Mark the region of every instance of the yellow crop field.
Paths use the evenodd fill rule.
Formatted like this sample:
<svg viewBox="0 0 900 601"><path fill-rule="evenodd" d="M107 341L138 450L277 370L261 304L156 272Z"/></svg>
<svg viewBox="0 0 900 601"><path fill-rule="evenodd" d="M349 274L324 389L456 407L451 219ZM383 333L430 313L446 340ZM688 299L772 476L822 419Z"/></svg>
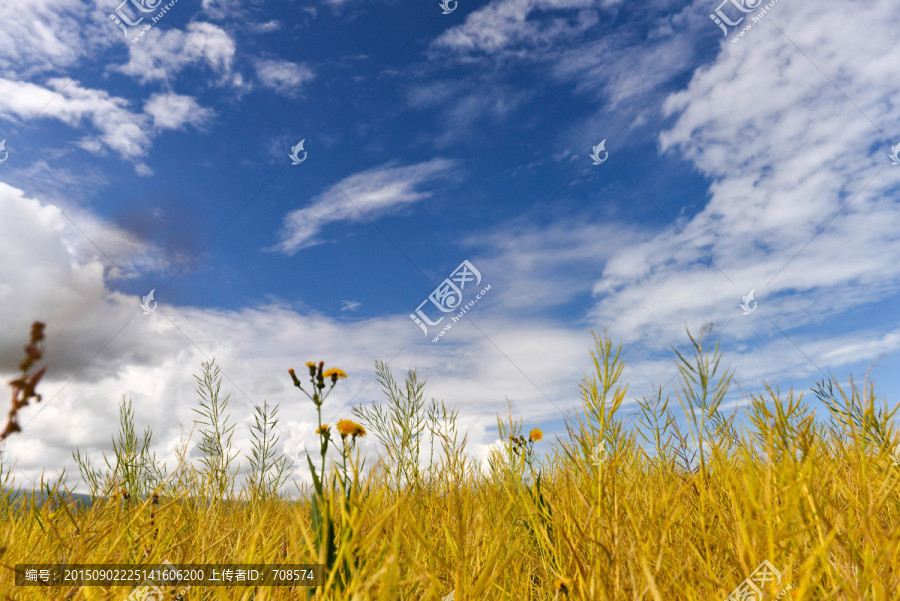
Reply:
<svg viewBox="0 0 900 601"><path fill-rule="evenodd" d="M162 474L135 435L128 404L123 405L116 455L104 473L79 456L83 474L102 499L85 509L68 501L61 483L43 483L54 502L23 504L7 492L0 502L0 587L3 599L182 599L276 600L286 599L407 600L649 600L900 599L900 455L892 410L878 405L873 386L824 382L816 389L818 414L801 395L768 387L768 395L751 398L734 416L720 409L731 380L720 368L718 347L688 333L693 352L675 356L680 381L676 400L657 395L637 401L638 420L626 425L623 408L627 393L619 347L605 336L595 336L594 372L582 382L582 407L559 434L546 434L511 415L498 416L499 439L487 461L478 463L466 451L466 437L457 424L458 411L423 399L424 382L413 370L398 384L385 364L378 364L378 377L387 397L383 405L357 410L335 424L321 423L321 410L347 373L315 361L283 373L298 389L297 401L319 416L318 446L301 469L310 471L315 485L289 497L280 490L289 472L273 451L270 407L260 409L251 486L236 486L214 365L206 364L200 377L204 459L190 461L182 449L178 470ZM124 564L155 566L167 561L173 564L322 564L321 583L313 587L255 586L159 586L156 592L137 597L133 586L14 586L16 564ZM17 435L16 412L39 401L41 329L33 333L20 378L12 383L13 405L3 438ZM359 450L360 437L376 437L386 449L381 458L366 457ZM3 471L5 491L14 486L9 469Z"/></svg>

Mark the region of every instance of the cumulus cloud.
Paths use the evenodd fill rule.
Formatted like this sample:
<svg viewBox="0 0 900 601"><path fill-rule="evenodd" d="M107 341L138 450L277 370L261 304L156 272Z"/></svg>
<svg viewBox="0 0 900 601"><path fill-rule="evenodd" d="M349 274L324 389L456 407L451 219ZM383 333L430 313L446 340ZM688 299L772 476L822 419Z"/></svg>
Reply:
<svg viewBox="0 0 900 601"><path fill-rule="evenodd" d="M309 206L292 211L285 217L280 243L269 249L291 255L304 248L321 243L316 237L326 225L337 222L359 222L387 214L404 206L429 198L432 193L418 188L438 178L445 177L456 164L451 160L436 158L426 162L404 167L388 165L375 168L347 177L314 198Z"/></svg>
<svg viewBox="0 0 900 601"><path fill-rule="evenodd" d="M47 353L55 371L73 375L84 362L84 347L100 348L110 333L109 326L114 321L123 326L132 312L133 305L126 307L123 296L109 295L104 279L112 275L113 261L124 271L132 273L162 267L154 257L156 253L126 232L75 206L67 205L62 212L59 207L28 197L19 189L0 182L0 256L4 257L0 270L0 281L9 283L13 291L2 303L2 326L5 332L19 331L33 320L48 321L61 336ZM6 337L0 341L0 369L11 372L20 350L20 341ZM126 355L121 359L127 361L128 352L114 345ZM84 376L97 376L89 370Z"/></svg>

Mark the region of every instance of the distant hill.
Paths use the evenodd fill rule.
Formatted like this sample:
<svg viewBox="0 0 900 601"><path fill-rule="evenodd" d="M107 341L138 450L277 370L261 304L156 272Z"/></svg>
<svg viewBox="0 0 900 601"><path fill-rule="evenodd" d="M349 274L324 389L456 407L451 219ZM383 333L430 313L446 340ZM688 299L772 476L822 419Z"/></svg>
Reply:
<svg viewBox="0 0 900 601"><path fill-rule="evenodd" d="M31 502L33 493L20 490L16 491L11 491L7 489L2 491L3 497L10 493L10 498L14 506L21 507ZM77 506L83 508L90 508L93 504L94 500L90 495L82 493L71 493L71 497ZM42 491L34 491L34 499L36 507L42 507L48 500L46 492ZM64 498L68 499L70 495L65 495Z"/></svg>
<svg viewBox="0 0 900 601"><path fill-rule="evenodd" d="M85 493L72 493L70 494L64 494L63 498L68 501L70 497L78 508L83 509L90 509L96 501L106 499L106 497L101 497L95 498ZM0 492L4 495L11 493L11 499L13 506L19 509L27 506L31 501L32 497L31 492L25 492L21 490L12 492L7 489ZM34 491L34 498L36 507L41 508L48 500L46 493L42 491ZM299 502L299 500L295 499L290 502ZM164 497L159 500L164 503Z"/></svg>

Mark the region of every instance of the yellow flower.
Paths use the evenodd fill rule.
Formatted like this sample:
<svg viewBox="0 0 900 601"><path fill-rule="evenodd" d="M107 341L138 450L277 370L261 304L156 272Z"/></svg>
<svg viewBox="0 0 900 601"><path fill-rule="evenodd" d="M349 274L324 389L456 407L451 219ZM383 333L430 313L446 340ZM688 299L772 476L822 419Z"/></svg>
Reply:
<svg viewBox="0 0 900 601"><path fill-rule="evenodd" d="M529 436L532 441L540 441L543 437L542 431L539 429L535 428L530 432Z"/></svg>
<svg viewBox="0 0 900 601"><path fill-rule="evenodd" d="M330 428L329 424L324 424L318 428L315 433L318 434L324 434L328 432Z"/></svg>
<svg viewBox="0 0 900 601"><path fill-rule="evenodd" d="M569 593L569 588L568 584L565 579L557 579L554 584L557 591L565 595Z"/></svg>
<svg viewBox="0 0 900 601"><path fill-rule="evenodd" d="M309 370L310 376L314 376L316 372L316 366L314 362L310 361L306 362L306 364Z"/></svg>
<svg viewBox="0 0 900 601"><path fill-rule="evenodd" d="M332 383L336 383L339 378L348 378L347 374L342 370L338 368L331 368L323 373L323 377L327 378L331 377Z"/></svg>
<svg viewBox="0 0 900 601"><path fill-rule="evenodd" d="M350 420L342 419L337 424L337 428L343 438L349 435L355 437L359 436L361 437L366 435L365 429L360 425Z"/></svg>

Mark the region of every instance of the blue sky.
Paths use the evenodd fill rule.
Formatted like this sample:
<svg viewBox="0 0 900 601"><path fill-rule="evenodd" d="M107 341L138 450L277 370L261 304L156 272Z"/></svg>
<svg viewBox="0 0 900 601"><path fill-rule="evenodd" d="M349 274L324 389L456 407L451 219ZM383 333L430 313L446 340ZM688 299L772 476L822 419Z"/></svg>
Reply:
<svg viewBox="0 0 900 601"><path fill-rule="evenodd" d="M140 14L131 2L41 0L0 7L0 136L9 155L0 167L0 371L13 374L31 320L49 324L45 402L22 416L26 431L6 445L23 479L68 465L74 446L95 454L107 448L121 395L134 399L139 424L153 427L159 455L171 457L195 398L193 378L204 359L217 358L239 422L263 399L281 404L283 449L311 440L312 413L285 374L311 358L344 368L352 377L334 392L331 419L350 416L347 405L382 399L373 378L375 359L388 360L398 377L412 367L430 379L426 393L459 409L475 457L497 440L495 425L509 398L516 415L551 435L563 433L562 416L579 408L579 380L591 370L591 328L623 344L628 405L663 384L678 414L673 353L708 321L744 394L760 391L764 380L801 391L828 374L862 380L871 362L877 395L894 403L898 394L899 168L889 156L900 140L900 64L893 55L900 16L890 1L745 4L706 1L626 3L614 0L462 0L446 15L437 2L180 0L166 10L147 0ZM446 313L427 299L466 260L482 279L444 298ZM138 25L125 37L109 15L117 10L132 20L159 18L137 41ZM435 343L433 334L489 283L490 289ZM430 319L445 318L425 336L410 317L423 304ZM717 12L744 22L724 33L709 16ZM735 385L725 402L730 411L747 402ZM288 155L302 139L307 159L295 166ZM145 316L139 304L151 289L157 306ZM740 302L753 289L756 309L744 316ZM605 139L601 165L588 155Z"/></svg>

